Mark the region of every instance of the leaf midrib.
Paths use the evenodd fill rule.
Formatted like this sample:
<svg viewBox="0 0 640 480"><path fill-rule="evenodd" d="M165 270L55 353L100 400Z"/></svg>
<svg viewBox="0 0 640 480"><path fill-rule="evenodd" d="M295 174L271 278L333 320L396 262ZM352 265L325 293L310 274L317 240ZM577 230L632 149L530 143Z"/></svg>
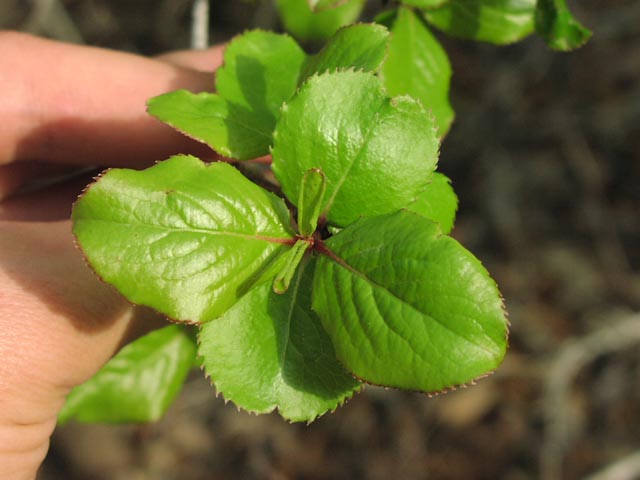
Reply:
<svg viewBox="0 0 640 480"><path fill-rule="evenodd" d="M457 337L462 338L470 344L475 346L492 356L496 353L488 349L484 346L477 343L461 335L446 324L412 304L400 297L384 286L379 284L368 277L368 276L351 265L345 260L337 255L334 251L327 248L328 253L327 257L332 260L338 265L364 280L372 286L385 292L403 304L407 306L421 315L427 317ZM384 322L389 327L391 331L410 345L411 345L407 338L394 330L385 319L384 316L380 315Z"/></svg>
<svg viewBox="0 0 640 480"><path fill-rule="evenodd" d="M282 348L282 353L280 357L280 376L284 371L284 367L289 344L290 342L290 331L293 314L297 299L299 288L301 283L305 265L302 265L299 271L298 271L296 280L292 292L291 301L286 319L285 334L284 336L285 342Z"/></svg>
<svg viewBox="0 0 640 480"><path fill-rule="evenodd" d="M381 103L379 108L376 110L374 120L371 122L369 131L367 131L362 143L359 147L357 152L354 155L352 160L345 170L343 175L337 181L336 186L331 195L321 216L327 216L334 202L337 195L357 161L359 160L364 150L368 144L376 128L383 120L380 119L380 113L384 107L388 106L388 101Z"/></svg>
<svg viewBox="0 0 640 480"><path fill-rule="evenodd" d="M200 114L195 116L200 119L206 120L214 119L222 122L226 122L235 124L243 128L248 131L265 138L270 140L272 135L272 131L264 131L257 128L253 125L248 124L238 120L237 116L210 114ZM220 96L219 98L225 102L233 105L233 103L226 99ZM167 122L177 129L182 130L171 122Z"/></svg>
<svg viewBox="0 0 640 480"><path fill-rule="evenodd" d="M170 233L194 233L215 236L229 236L234 237L280 244L289 244L295 237L273 237L262 235L252 235L235 232L188 228L175 228L156 225L143 223L135 223L110 220L75 218L76 223L81 222L91 222L104 223L134 227L140 227L164 231Z"/></svg>

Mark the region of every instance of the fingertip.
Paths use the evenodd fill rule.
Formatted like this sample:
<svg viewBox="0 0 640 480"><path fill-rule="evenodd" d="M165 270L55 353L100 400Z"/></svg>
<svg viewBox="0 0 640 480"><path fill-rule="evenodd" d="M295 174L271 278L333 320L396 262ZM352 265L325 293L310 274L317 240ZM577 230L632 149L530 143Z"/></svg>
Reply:
<svg viewBox="0 0 640 480"><path fill-rule="evenodd" d="M184 50L168 52L155 57L156 59L179 67L186 68L202 72L206 72L210 73L214 71L223 64L223 56L226 45L216 45L204 50Z"/></svg>

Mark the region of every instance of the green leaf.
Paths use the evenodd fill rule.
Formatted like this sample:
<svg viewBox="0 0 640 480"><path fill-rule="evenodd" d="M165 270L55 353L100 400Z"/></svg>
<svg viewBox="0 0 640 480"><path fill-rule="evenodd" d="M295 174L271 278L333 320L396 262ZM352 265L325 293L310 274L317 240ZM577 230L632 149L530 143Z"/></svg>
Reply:
<svg viewBox="0 0 640 480"><path fill-rule="evenodd" d="M225 51L225 64L216 73L217 94L207 93L195 94L185 90L174 91L151 99L148 103L148 110L150 114L197 140L202 141L224 156L244 160L266 155L272 142L272 134L282 103L290 99L293 95L299 82L310 75L328 70L351 67L366 70L377 70L381 65L385 54L389 33L383 26L362 24L340 29L319 54L308 57L291 37L262 31L250 31L234 39Z"/></svg>
<svg viewBox="0 0 640 480"><path fill-rule="evenodd" d="M441 8L424 12L428 21L446 33L458 37L488 42L496 44L507 44L515 42L531 34L534 29L535 0L451 0Z"/></svg>
<svg viewBox="0 0 640 480"><path fill-rule="evenodd" d="M421 101L424 107L431 110L435 117L440 136L444 136L448 130L454 117L454 113L449 101L449 93L451 74L451 67L446 53L434 36L426 27L421 19L410 9L400 8L392 29L392 34L388 55L383 67L382 72L385 86L389 94L393 96L407 94Z"/></svg>
<svg viewBox="0 0 640 480"><path fill-rule="evenodd" d="M387 98L379 78L369 73L346 71L312 77L302 86L298 94L283 109L274 134L273 170L289 200L297 203L303 173L312 168L321 168L327 178L327 190L322 211L331 225L345 226L362 216L372 216L396 210L409 204L428 184L437 161L438 145L433 118L418 102L408 97Z"/></svg>
<svg viewBox="0 0 640 480"><path fill-rule="evenodd" d="M313 13L307 0L277 0L276 5L280 18L286 30L299 40L307 42L323 42L333 35L341 27L353 23L359 16L364 6L365 0L350 0L342 1L333 8L319 8Z"/></svg>
<svg viewBox="0 0 640 480"><path fill-rule="evenodd" d="M507 321L498 289L478 260L452 238L440 235L437 224L410 212L400 211L385 216L363 219L326 241L327 253L318 260L313 285L313 305L333 343L338 359L359 378L375 384L429 392L439 391L466 383L495 369L504 356L507 343Z"/></svg>
<svg viewBox="0 0 640 480"><path fill-rule="evenodd" d="M195 342L191 334L182 326L172 325L150 333L127 345L110 360L95 376L85 383L73 389L58 417L59 424L74 419L83 422L104 422L108 423L131 422L146 422L158 420L166 411L179 392L186 377L193 365L196 352Z"/></svg>
<svg viewBox="0 0 640 480"><path fill-rule="evenodd" d="M579 47L586 43L593 33L584 27L573 17L566 4L566 0L538 0L536 9L535 24L537 33L541 35L549 46L555 50L568 51Z"/></svg>
<svg viewBox="0 0 640 480"><path fill-rule="evenodd" d="M298 266L301 262L305 253L311 245L310 242L303 239L298 239L292 248L283 255L282 265L283 264L281 271L276 276L273 283L273 291L277 294L284 294L288 289Z"/></svg>
<svg viewBox="0 0 640 480"><path fill-rule="evenodd" d="M301 235L307 237L313 234L316 229L326 190L326 177L321 169L310 169L303 175L298 204L298 227Z"/></svg>
<svg viewBox="0 0 640 480"><path fill-rule="evenodd" d="M148 103L148 110L150 114L190 136L207 144L224 156L239 159L249 159L268 154L272 139L272 133L281 105L294 94L306 55L293 39L287 36L257 30L245 33L232 41L224 53L224 66L216 71L216 94L206 93L194 94L185 90L176 91L151 99Z"/></svg>
<svg viewBox="0 0 640 480"><path fill-rule="evenodd" d="M397 16L399 8L392 8L390 9L381 11L374 16L373 21L378 24L383 25L390 30Z"/></svg>
<svg viewBox="0 0 640 480"><path fill-rule="evenodd" d="M311 263L295 276L292 287L283 295L276 295L266 286L253 290L222 317L203 326L199 335L199 354L204 360L204 368L220 393L240 407L253 412L266 413L278 408L284 418L294 421L310 421L329 410L333 410L359 389L360 384L350 376L336 360L333 348L317 317L310 309L310 292L313 269Z"/></svg>
<svg viewBox="0 0 640 480"><path fill-rule="evenodd" d="M346 0L307 0L307 4L308 3L312 11L317 12L315 11L320 11L328 9L336 8L343 4Z"/></svg>
<svg viewBox="0 0 640 480"><path fill-rule="evenodd" d="M282 200L251 182L230 165L223 163L205 164L196 158L188 156L175 156L144 171L111 169L86 191L73 209L74 233L90 264L102 279L113 285L132 302L149 306L176 320L194 322L205 322L221 315L252 287L262 281L271 281L279 269L278 259L293 243L294 233L289 225L289 213Z"/></svg>
<svg viewBox="0 0 640 480"><path fill-rule="evenodd" d="M458 200L449 180L446 176L435 171L432 181L428 186L426 190L420 194L416 201L411 204L407 207L408 210L421 215L438 223L443 233L448 234L452 230L458 205Z"/></svg>
<svg viewBox="0 0 640 480"><path fill-rule="evenodd" d="M315 73L321 73L343 69L352 68L356 70L376 71L381 67L385 57L390 37L388 30L384 26L373 24L357 24L341 28L329 39L327 43L319 53L310 57L302 75L300 79L305 79Z"/></svg>
<svg viewBox="0 0 640 480"><path fill-rule="evenodd" d="M449 2L451 0L400 0L402 4L413 7L424 9L432 9L440 7Z"/></svg>

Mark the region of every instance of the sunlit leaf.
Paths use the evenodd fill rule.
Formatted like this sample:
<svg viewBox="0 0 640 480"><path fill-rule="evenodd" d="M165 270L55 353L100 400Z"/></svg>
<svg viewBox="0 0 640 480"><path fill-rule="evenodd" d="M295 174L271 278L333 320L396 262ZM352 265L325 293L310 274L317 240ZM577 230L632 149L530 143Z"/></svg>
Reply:
<svg viewBox="0 0 640 480"><path fill-rule="evenodd" d="M101 278L114 286L132 302L149 306L176 320L202 323L219 316L256 284L272 280L279 268L278 259L293 243L294 234L289 225L289 214L283 201L249 181L233 167L225 163L205 164L194 157L177 156L143 171L111 169L86 191L73 210L74 233L89 262Z"/></svg>
<svg viewBox="0 0 640 480"><path fill-rule="evenodd" d="M423 216L438 223L441 227L442 233L447 234L452 230L458 205L458 199L452 187L449 179L439 172L435 172L431 182L423 193L419 195L416 201L407 206L408 210Z"/></svg>
<svg viewBox="0 0 640 480"><path fill-rule="evenodd" d="M441 235L436 224L412 212L401 211L392 214L364 219L346 228L325 243L329 253L320 257L315 273L313 287L313 305L333 343L339 360L359 378L375 384L429 392L438 391L469 382L495 369L504 356L507 343L507 321L498 289L478 260L452 238Z"/></svg>
<svg viewBox="0 0 640 480"><path fill-rule="evenodd" d="M382 71L385 87L391 96L407 94L421 101L424 107L430 110L435 117L439 136L446 134L454 118L454 113L449 101L449 93L451 74L451 67L445 51L417 14L410 9L400 8L391 29L392 33L388 56L384 64Z"/></svg>
<svg viewBox="0 0 640 480"><path fill-rule="evenodd" d="M203 326L199 335L199 354L204 360L204 368L217 390L240 407L253 412L264 413L277 409L283 417L293 421L310 421L329 410L333 410L359 389L360 383L352 378L337 361L332 345L319 320L310 307L312 265L307 265L295 278L289 290L284 295L277 295L267 286L254 289L222 317Z"/></svg>
<svg viewBox="0 0 640 480"><path fill-rule="evenodd" d="M72 419L84 422L100 422L111 423L156 421L163 415L179 392L188 373L193 366L196 353L196 345L193 337L183 326L171 325L150 333L127 345L110 360L95 376L85 383L73 389L58 417L60 424Z"/></svg>
<svg viewBox="0 0 640 480"><path fill-rule="evenodd" d="M569 10L565 0L538 0L536 11L536 30L545 40L550 47L556 50L565 51L571 50L579 47L586 43L593 33L583 26L574 18Z"/></svg>
<svg viewBox="0 0 640 480"><path fill-rule="evenodd" d="M312 10L307 0L275 0L278 13L286 31L302 42L320 42L325 41L341 27L352 23L360 16L366 0L351 0L341 1L332 8L321 8L316 4L316 12Z"/></svg>
<svg viewBox="0 0 640 480"><path fill-rule="evenodd" d="M536 0L451 0L441 8L424 12L428 21L446 33L459 37L499 44L506 44L515 42L531 34L534 30L534 19Z"/></svg>
<svg viewBox="0 0 640 480"><path fill-rule="evenodd" d="M284 107L274 135L273 170L289 200L297 203L302 175L311 168L320 168L327 177L327 188L323 203L323 212L330 224L344 226L363 216L371 216L393 211L408 205L428 184L436 165L439 143L435 133L433 117L416 101L408 97L387 98L380 79L369 73L347 71L313 77L303 85L294 99Z"/></svg>

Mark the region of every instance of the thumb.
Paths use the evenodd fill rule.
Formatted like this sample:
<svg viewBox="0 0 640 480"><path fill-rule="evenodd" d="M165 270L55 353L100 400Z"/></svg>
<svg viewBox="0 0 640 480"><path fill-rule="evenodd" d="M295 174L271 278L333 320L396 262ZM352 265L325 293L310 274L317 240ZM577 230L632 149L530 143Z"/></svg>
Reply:
<svg viewBox="0 0 640 480"><path fill-rule="evenodd" d="M69 221L53 223L0 222L0 359L0 478L33 478L48 449L49 437L55 425L57 415L70 389L92 377L124 342L158 325L158 317L148 309L131 306L109 286L100 282L84 263L73 244Z"/></svg>

